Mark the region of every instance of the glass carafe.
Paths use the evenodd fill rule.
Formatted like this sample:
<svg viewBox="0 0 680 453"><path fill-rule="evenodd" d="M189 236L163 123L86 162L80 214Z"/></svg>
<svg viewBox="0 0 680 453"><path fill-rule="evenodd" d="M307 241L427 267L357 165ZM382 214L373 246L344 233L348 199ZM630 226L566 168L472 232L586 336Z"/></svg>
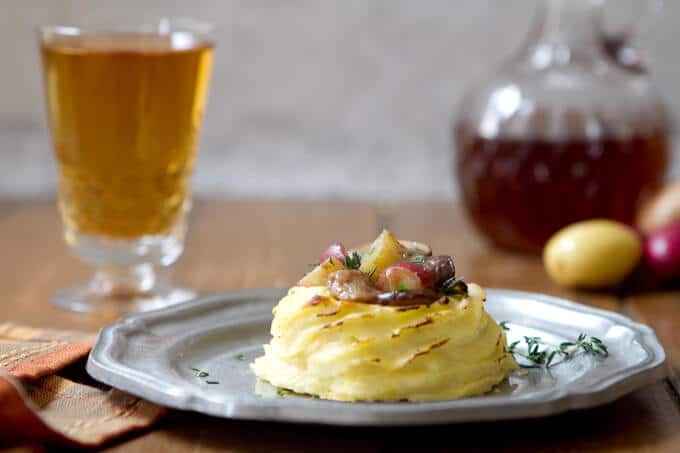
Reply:
<svg viewBox="0 0 680 453"><path fill-rule="evenodd" d="M632 224L639 204L663 183L669 159L671 123L665 107L640 62L630 58L632 50L625 39L610 39L601 31L600 2L593 0L544 0L527 42L520 52L464 97L454 127L456 154L456 171L464 204L471 219L481 233L499 247L536 254L553 233L567 224L584 219L605 217Z"/></svg>

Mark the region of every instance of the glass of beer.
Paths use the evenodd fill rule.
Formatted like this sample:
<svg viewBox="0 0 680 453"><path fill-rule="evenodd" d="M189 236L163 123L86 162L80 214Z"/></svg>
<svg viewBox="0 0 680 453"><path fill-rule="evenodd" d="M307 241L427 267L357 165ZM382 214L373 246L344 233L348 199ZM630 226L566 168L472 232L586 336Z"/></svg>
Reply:
<svg viewBox="0 0 680 453"><path fill-rule="evenodd" d="M155 308L186 300L195 296L192 290L173 287L169 280L169 268L183 252L187 216L191 206L190 179L195 159L214 47L209 26L195 21L162 19L155 25L134 27L106 27L46 26L39 30L47 105L53 148L59 175L59 206L63 222L65 242L77 256L96 267L94 277L85 285L57 291L52 303L76 311L111 310L122 313Z"/></svg>

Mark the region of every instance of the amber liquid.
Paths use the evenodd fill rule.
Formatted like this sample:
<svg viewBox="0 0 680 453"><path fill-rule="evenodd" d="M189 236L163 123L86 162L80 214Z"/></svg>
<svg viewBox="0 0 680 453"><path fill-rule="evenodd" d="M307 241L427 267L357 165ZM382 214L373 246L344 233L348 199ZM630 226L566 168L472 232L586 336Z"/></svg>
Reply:
<svg viewBox="0 0 680 453"><path fill-rule="evenodd" d="M562 227L576 221L592 218L609 218L629 224L633 222L639 204L663 183L669 155L667 136L663 133L636 136L627 140L608 139L593 141L490 140L477 136L464 127L456 131L457 153L457 172L464 202L471 219L478 229L495 244L505 248L525 252L538 253L551 235Z"/></svg>
<svg viewBox="0 0 680 453"><path fill-rule="evenodd" d="M212 46L202 41L181 49L173 48L168 36L117 34L67 37L43 44L42 53L49 115L54 150L59 169L61 211L68 228L79 233L118 238L132 238L165 233L175 224L183 213L189 190L189 179L193 167L212 58Z"/></svg>

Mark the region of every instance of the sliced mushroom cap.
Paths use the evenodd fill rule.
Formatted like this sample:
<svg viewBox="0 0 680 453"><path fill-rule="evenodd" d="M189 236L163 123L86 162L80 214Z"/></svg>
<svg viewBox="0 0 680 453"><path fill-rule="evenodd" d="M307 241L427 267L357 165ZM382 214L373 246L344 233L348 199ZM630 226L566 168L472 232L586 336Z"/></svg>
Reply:
<svg viewBox="0 0 680 453"><path fill-rule="evenodd" d="M346 269L334 272L329 275L327 285L332 295L342 300L348 300L366 302L370 302L376 300L379 292L374 286L367 274L355 269Z"/></svg>
<svg viewBox="0 0 680 453"><path fill-rule="evenodd" d="M432 256L432 250L430 246L426 244L414 241L404 240L399 240L400 244L405 247L407 256Z"/></svg>
<svg viewBox="0 0 680 453"><path fill-rule="evenodd" d="M431 289L414 289L403 291L387 292L379 294L377 298L377 303L381 305L392 306L415 306L426 305L428 306L438 301L444 301L448 298Z"/></svg>

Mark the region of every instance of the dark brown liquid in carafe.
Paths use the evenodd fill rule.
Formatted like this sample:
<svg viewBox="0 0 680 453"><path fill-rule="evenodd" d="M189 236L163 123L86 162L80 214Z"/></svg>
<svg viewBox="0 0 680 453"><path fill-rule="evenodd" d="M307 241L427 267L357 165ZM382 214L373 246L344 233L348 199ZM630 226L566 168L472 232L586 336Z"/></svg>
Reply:
<svg viewBox="0 0 680 453"><path fill-rule="evenodd" d="M466 127L459 127L455 132L457 147L457 172L462 198L471 219L480 231L496 245L518 251L538 253L550 236L562 227L577 221L593 218L608 218L631 224L641 201L662 184L668 160L668 136L663 132L635 135L625 140L619 139L547 141L538 139L485 139Z"/></svg>

